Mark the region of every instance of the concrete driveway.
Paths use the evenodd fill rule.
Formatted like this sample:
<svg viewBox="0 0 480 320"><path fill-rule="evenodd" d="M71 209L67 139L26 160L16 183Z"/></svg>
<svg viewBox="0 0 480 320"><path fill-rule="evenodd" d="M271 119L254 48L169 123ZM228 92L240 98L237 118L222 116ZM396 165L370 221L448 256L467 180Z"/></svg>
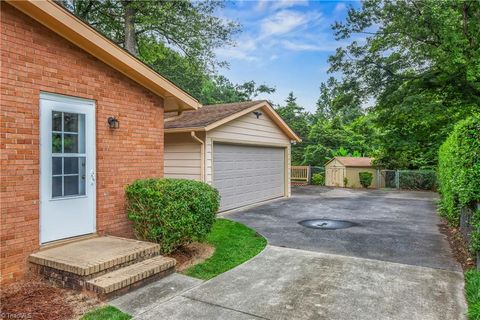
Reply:
<svg viewBox="0 0 480 320"><path fill-rule="evenodd" d="M113 301L114 305L134 315L136 319L450 319L465 319L466 306L463 293L463 274L451 255L448 243L437 227L439 220L435 212L435 194L422 192L359 191L308 187L295 189L293 198L272 202L253 208L226 214L226 218L239 221L254 228L269 239L268 247L252 260L211 280L204 282L179 275L168 278ZM359 226L338 230L317 230L305 228L296 223L302 219L325 218L343 219L356 222Z"/></svg>

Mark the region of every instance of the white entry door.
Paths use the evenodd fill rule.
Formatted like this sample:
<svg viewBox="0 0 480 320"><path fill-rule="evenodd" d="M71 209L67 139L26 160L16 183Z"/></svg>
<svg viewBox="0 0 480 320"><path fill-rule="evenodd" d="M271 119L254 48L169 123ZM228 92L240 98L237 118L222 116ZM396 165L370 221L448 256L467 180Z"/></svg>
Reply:
<svg viewBox="0 0 480 320"><path fill-rule="evenodd" d="M95 195L96 191L95 168L95 101L52 94L42 93L40 97L40 163L41 167L40 180L41 203L40 208L40 238L42 243L96 232L96 214Z"/></svg>

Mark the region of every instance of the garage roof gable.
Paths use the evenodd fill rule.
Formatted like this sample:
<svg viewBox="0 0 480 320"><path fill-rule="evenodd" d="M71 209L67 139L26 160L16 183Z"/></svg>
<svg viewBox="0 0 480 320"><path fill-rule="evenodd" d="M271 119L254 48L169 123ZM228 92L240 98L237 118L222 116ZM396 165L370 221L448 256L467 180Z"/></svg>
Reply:
<svg viewBox="0 0 480 320"><path fill-rule="evenodd" d="M179 115L176 113L165 114L165 132L208 131L256 110L260 109L271 118L280 129L292 140L296 142L301 142L300 138L284 121L267 101L262 100L252 101L224 104L212 105L208 105L193 111L186 111Z"/></svg>

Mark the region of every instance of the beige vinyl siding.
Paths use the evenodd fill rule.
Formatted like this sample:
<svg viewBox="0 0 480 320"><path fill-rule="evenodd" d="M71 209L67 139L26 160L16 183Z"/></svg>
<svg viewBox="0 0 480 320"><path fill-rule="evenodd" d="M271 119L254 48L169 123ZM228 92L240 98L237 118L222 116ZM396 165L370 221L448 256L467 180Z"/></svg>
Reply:
<svg viewBox="0 0 480 320"><path fill-rule="evenodd" d="M164 160L164 176L171 178L181 178L199 180L201 179L201 144L193 139L189 133L165 133ZM203 136L197 133L197 136L201 137Z"/></svg>
<svg viewBox="0 0 480 320"><path fill-rule="evenodd" d="M289 197L290 191L290 140L278 126L264 113L257 119L253 113L249 113L241 117L218 127L207 132L205 143L206 178L206 182L211 184L213 181L212 167L213 161L213 144L215 141L219 142L273 146L285 147L287 149L286 156L287 169L286 173L288 178L285 187L285 192ZM258 111L262 112L260 108Z"/></svg>
<svg viewBox="0 0 480 320"><path fill-rule="evenodd" d="M370 172L373 174L372 185L368 188L378 188L378 184L377 169L370 167L346 167L338 160L335 159L326 165L325 170L325 185L333 187L344 187L344 178L345 176L348 180L347 188L363 188L360 182L359 176L359 172Z"/></svg>
<svg viewBox="0 0 480 320"><path fill-rule="evenodd" d="M353 188L363 188L363 187L360 183L359 173L362 172L371 172L373 176L372 182L370 187L368 188L377 188L378 186L377 170L373 168L363 167L347 167L346 170L346 175L348 179L348 187Z"/></svg>
<svg viewBox="0 0 480 320"><path fill-rule="evenodd" d="M325 184L326 186L337 187L343 187L343 177L344 179L346 173L346 169L344 165L339 162L339 161L335 159L326 165L325 170Z"/></svg>

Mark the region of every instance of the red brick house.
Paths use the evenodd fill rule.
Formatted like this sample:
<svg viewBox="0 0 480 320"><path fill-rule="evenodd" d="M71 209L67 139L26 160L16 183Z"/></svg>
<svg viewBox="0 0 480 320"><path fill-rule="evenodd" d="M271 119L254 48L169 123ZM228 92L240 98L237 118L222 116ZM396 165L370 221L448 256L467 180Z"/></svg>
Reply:
<svg viewBox="0 0 480 320"><path fill-rule="evenodd" d="M57 240L91 233L130 236L131 229L124 210L124 186L136 179L147 177L162 177L164 172L163 146L164 142L164 111L193 110L201 106L196 100L59 6L51 1L8 1L1 4L1 76L0 119L1 185L0 192L1 214L0 239L1 261L1 283L11 282L22 277L26 272L28 255L39 249L42 244Z"/></svg>

